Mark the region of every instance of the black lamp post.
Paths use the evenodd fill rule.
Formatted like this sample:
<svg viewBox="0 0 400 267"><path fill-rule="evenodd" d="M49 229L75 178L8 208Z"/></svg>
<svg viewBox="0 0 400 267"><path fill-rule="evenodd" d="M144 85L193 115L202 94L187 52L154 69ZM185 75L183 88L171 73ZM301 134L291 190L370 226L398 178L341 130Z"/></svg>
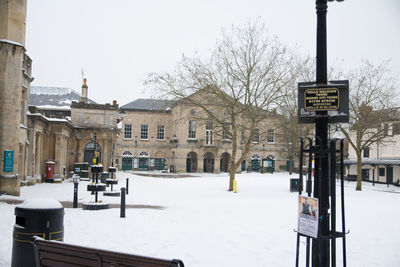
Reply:
<svg viewBox="0 0 400 267"><path fill-rule="evenodd" d="M329 207L330 209L329 198L328 159L325 155L320 159L318 155L315 160L314 197L319 198L320 229L320 234L326 237L330 235L329 224ZM326 17L328 5L328 1L331 2L335 0L316 0L317 26L316 77L316 82L317 86L322 86L328 84L327 75L327 42ZM312 246L312 267L329 267L330 263L330 244L329 239L314 239ZM316 111L316 127L315 133L317 145L326 150L328 146L328 111ZM337 0L336 1L341 2L344 0Z"/></svg>

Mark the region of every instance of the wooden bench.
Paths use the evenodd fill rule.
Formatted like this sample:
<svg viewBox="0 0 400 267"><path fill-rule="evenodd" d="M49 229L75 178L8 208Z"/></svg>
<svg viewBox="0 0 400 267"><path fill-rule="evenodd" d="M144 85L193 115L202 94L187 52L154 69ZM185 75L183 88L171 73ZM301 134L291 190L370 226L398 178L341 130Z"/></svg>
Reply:
<svg viewBox="0 0 400 267"><path fill-rule="evenodd" d="M184 267L183 261L174 259L169 260L147 257L124 253L116 252L73 245L57 241L47 240L37 237L35 237L33 242L36 267L44 267L48 266L55 267L76 267L80 266L113 267L120 267L125 266L134 267Z"/></svg>

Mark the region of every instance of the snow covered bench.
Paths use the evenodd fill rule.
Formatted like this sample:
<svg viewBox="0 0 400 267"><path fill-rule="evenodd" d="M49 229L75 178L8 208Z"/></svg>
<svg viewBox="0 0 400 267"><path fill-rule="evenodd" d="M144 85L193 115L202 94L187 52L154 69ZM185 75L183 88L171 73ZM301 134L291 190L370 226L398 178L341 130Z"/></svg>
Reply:
<svg viewBox="0 0 400 267"><path fill-rule="evenodd" d="M174 259L170 260L160 259L135 255L85 247L72 245L57 241L45 240L36 236L33 242L34 248L36 267L44 266L59 267L94 266L99 267L110 266L161 267L184 267L183 261Z"/></svg>

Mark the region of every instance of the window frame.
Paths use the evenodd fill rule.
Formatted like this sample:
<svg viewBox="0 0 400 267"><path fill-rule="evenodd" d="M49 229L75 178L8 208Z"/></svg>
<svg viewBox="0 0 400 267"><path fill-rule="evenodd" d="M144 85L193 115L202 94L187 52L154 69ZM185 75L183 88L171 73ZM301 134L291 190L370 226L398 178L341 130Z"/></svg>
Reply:
<svg viewBox="0 0 400 267"><path fill-rule="evenodd" d="M258 128L255 128L253 134L253 141L251 142L256 143L260 143L260 132Z"/></svg>
<svg viewBox="0 0 400 267"><path fill-rule="evenodd" d="M364 148L363 151L363 158L369 158L370 156L370 148L368 147L366 148Z"/></svg>
<svg viewBox="0 0 400 267"><path fill-rule="evenodd" d="M196 140L196 121L194 120L189 120L188 131L188 139L194 140L195 138Z"/></svg>
<svg viewBox="0 0 400 267"><path fill-rule="evenodd" d="M270 128L270 129L267 130L267 144L275 144L275 130Z"/></svg>
<svg viewBox="0 0 400 267"><path fill-rule="evenodd" d="M140 140L149 140L148 135L149 137L149 129L148 124L141 124L140 133ZM145 136L147 137L144 137Z"/></svg>
<svg viewBox="0 0 400 267"><path fill-rule="evenodd" d="M157 125L157 139L155 140L160 141L165 141L165 125ZM162 138L160 138L161 136L162 134Z"/></svg>
<svg viewBox="0 0 400 267"><path fill-rule="evenodd" d="M130 124L124 124L124 135L123 139L126 140L132 140L132 135L133 137L132 132L132 124L128 123ZM127 137L127 132L128 134L127 130L127 126L131 127L130 128L130 137Z"/></svg>
<svg viewBox="0 0 400 267"><path fill-rule="evenodd" d="M224 122L223 124L222 135L222 139L225 140L231 140L230 134L229 134L230 132L231 122Z"/></svg>

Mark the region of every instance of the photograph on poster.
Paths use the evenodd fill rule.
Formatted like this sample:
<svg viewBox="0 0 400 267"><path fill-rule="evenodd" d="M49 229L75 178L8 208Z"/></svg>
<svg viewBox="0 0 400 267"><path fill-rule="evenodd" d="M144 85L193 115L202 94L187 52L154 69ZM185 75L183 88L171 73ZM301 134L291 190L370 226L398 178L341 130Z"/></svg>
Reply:
<svg viewBox="0 0 400 267"><path fill-rule="evenodd" d="M304 196L300 195L298 201L299 205L298 224L298 232L305 235L315 238L319 237L318 236L318 199Z"/></svg>

